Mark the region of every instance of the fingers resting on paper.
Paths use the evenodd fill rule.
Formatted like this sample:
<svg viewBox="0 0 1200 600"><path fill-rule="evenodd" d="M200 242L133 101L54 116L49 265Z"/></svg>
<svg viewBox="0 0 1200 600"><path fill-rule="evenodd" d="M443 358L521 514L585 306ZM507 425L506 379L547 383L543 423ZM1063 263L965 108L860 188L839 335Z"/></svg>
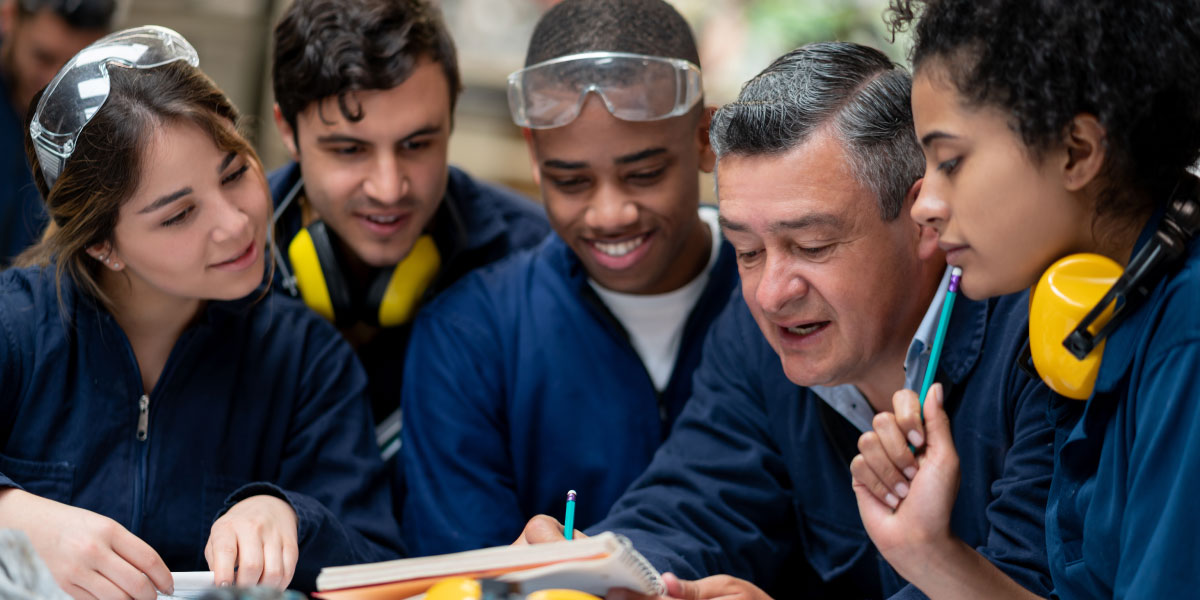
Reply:
<svg viewBox="0 0 1200 600"><path fill-rule="evenodd" d="M284 588L291 582L298 558L298 532L295 512L287 502L274 496L257 495L238 502L213 524L204 553L217 586L228 585L250 586L259 585Z"/></svg>
<svg viewBox="0 0 1200 600"><path fill-rule="evenodd" d="M168 593L174 591L171 574L163 561L150 546L112 519L89 511L43 498L18 489L11 488L0 493L0 513L20 516L19 523L4 523L25 531L39 556L43 559L59 586L75 598L135 598L139 600L154 600L158 590Z"/></svg>

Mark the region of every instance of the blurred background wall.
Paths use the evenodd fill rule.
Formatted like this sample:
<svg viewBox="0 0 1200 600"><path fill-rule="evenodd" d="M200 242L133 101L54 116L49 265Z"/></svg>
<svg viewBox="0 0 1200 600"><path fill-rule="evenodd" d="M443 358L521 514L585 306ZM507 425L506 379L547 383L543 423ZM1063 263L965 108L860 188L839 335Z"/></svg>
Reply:
<svg viewBox="0 0 1200 600"><path fill-rule="evenodd" d="M443 12L457 42L465 90L457 108L456 125L450 147L451 161L477 176L505 184L536 198L538 192L531 182L528 156L518 129L509 120L504 84L507 74L523 66L526 42L539 15L556 2L552 0L439 0ZM903 37L892 43L880 17L887 0L669 0L691 23L699 41L708 104L719 105L735 98L741 84L786 51L810 41L847 40L874 45L902 63L908 44ZM201 66L226 91L248 118L246 128L269 170L288 161L271 119L270 45L272 25L291 0L132 0L122 26L158 24L177 29L195 45L201 57ZM711 180L702 185L707 201L712 202Z"/></svg>

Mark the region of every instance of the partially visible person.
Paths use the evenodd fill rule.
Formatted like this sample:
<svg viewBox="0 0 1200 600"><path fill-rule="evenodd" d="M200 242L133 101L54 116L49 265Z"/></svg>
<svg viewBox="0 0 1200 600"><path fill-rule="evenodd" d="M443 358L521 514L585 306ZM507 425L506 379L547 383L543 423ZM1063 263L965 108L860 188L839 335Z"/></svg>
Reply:
<svg viewBox="0 0 1200 600"><path fill-rule="evenodd" d="M294 162L269 175L276 210L277 288L300 298L337 325L354 347L367 370L374 417L381 422L398 409L403 364L412 319L419 307L471 270L541 241L550 230L541 207L511 191L478 181L447 163L448 144L461 83L454 44L436 6L428 0L295 0L275 27L273 75L276 125Z"/></svg>
<svg viewBox="0 0 1200 600"><path fill-rule="evenodd" d="M37 91L46 86L64 64L79 51L108 32L117 16L118 0L0 0L0 183L0 263L0 267L7 266L21 252L37 240L46 224L46 217L24 152L22 124L31 100Z"/></svg>
<svg viewBox="0 0 1200 600"><path fill-rule="evenodd" d="M963 268L962 291L969 297L983 299L1036 286L1028 340L1038 373L1074 399L1058 398L1047 407L1057 426L1054 476L1044 521L1053 591L1036 595L1063 598L1192 598L1200 586L1200 553L1196 553L1194 498L1200 495L1200 380L1196 366L1200 364L1200 249L1200 183L1187 171L1200 155L1200 62L1200 3L1163 0L1054 0L1032 3L1002 0L893 1L890 16L897 28L915 23L913 112L927 162L924 185L911 214L917 223L935 230L950 264ZM881 502L870 490L893 464L912 461L905 448L869 448L862 459L884 467L855 472L861 515L876 545L895 568L932 598L1026 598L1034 595L984 559L950 527L963 493L957 481L973 476L964 449L977 434L948 424L940 402L927 403L923 428L914 396L900 393L896 403L908 405L886 427L926 440L910 495L898 504ZM1078 322L1094 305L1110 309L1093 322ZM1102 273L1123 276L1109 288ZM1057 352L1063 357L1052 366L1047 359Z"/></svg>
<svg viewBox="0 0 1200 600"><path fill-rule="evenodd" d="M373 440L362 369L339 333L297 301L261 290L270 204L264 173L252 149L236 130L237 110L197 67L195 51L177 32L143 26L104 38L77 55L39 97L28 126L27 151L53 227L0 278L0 525L24 530L62 588L76 598L152 598L173 588L170 571L213 570L216 584L288 586L310 591L323 566L389 559L402 552L386 473Z"/></svg>
<svg viewBox="0 0 1200 600"><path fill-rule="evenodd" d="M610 530L625 534L659 570L672 572L670 598L922 598L922 594L885 562L868 537L857 510L849 463L872 438L863 435L890 413L893 389L921 387L950 279L932 232L906 217L921 188L922 156L912 130L909 75L876 50L856 44L831 42L808 45L784 55L744 86L737 100L717 111L712 127L722 228L737 253L742 291L712 326L695 379L694 395L648 470L590 532ZM1047 389L1015 364L1024 337L1026 296L1014 295L982 302L960 301L954 304L934 386L946 385L949 420L963 435L964 478L948 527L995 567L1038 593L1049 588L1042 521L1051 473L1052 426L1046 418ZM561 525L545 517L528 524L526 540L561 539ZM897 504L910 494L905 473L884 492L887 503Z"/></svg>
<svg viewBox="0 0 1200 600"><path fill-rule="evenodd" d="M534 29L523 69L509 77L514 121L525 129L533 167L555 235L536 248L469 276L430 305L416 323L404 383L403 459L408 491L402 515L406 542L420 555L510 543L533 515L562 509L568 489L578 491L577 518L582 527L597 522L649 462L687 401L705 334L737 285L733 249L721 239L715 208L700 206L699 173L711 170L714 158L707 139L711 110L704 107L696 46L685 18L663 0L566 0L545 13Z"/></svg>

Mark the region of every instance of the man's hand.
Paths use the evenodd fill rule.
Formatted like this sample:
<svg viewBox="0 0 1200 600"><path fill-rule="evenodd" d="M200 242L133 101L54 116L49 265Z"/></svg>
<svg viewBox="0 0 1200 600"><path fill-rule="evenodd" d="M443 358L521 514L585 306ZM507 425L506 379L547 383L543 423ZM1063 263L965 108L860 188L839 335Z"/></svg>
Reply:
<svg viewBox="0 0 1200 600"><path fill-rule="evenodd" d="M36 496L15 488L0 490L0 526L20 528L28 535L36 552L47 565L57 584L73 598L134 598L140 600L154 600L157 596L156 589L168 594L173 593L173 581L169 570L153 548L111 519L92 512ZM18 515L20 523L12 521Z"/></svg>
<svg viewBox="0 0 1200 600"><path fill-rule="evenodd" d="M520 536L514 541L512 545L527 545L565 540L564 531L564 526L552 517L545 515L538 515L530 519ZM588 537L580 531L576 529L574 533L574 539L582 539Z"/></svg>
<svg viewBox="0 0 1200 600"><path fill-rule="evenodd" d="M240 586L260 585L285 588L293 577L298 557L298 532L295 512L287 502L274 496L258 495L240 501L213 524L204 554L210 568L214 573L214 581L217 586L233 584Z"/></svg>
<svg viewBox="0 0 1200 600"><path fill-rule="evenodd" d="M649 596L622 589L611 590L606 596L607 600L708 600L712 599L727 600L771 600L769 596L750 582L725 575L712 576L696 581L681 580L671 573L665 573L663 578L667 588L667 595L659 597Z"/></svg>

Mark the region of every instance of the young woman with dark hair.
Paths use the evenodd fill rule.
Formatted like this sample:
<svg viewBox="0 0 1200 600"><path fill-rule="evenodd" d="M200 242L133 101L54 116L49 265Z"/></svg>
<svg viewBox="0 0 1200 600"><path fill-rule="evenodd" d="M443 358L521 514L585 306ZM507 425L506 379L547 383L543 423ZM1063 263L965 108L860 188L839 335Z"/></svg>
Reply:
<svg viewBox="0 0 1200 600"><path fill-rule="evenodd" d="M962 291L974 299L1013 292L1036 285L1031 304L1031 351L1038 374L1063 396L1047 408L1057 426L1055 471L1045 521L1051 576L1057 598L1174 598L1195 596L1200 580L1192 503L1200 494L1200 315L1200 248L1192 237L1197 227L1197 180L1187 171L1200 154L1200 4L1190 0L1045 0L1033 3L1010 0L893 0L890 15L897 28L915 22L913 114L928 165L912 218L936 230L949 263L963 268ZM933 598L1015 598L1031 596L949 532L947 525L958 482L958 459L936 387L924 409L924 426L913 393L898 392L896 416L873 433L878 442L856 460L855 476L861 515L874 542L897 571ZM911 465L910 492L894 512L877 495ZM1048 359L1069 350L1072 357L1054 365ZM1076 325L1096 305L1097 320ZM907 451L906 440L922 450L920 460Z"/></svg>
<svg viewBox="0 0 1200 600"><path fill-rule="evenodd" d="M144 26L105 37L75 56L41 94L28 123L27 152L52 225L40 243L21 256L20 267L0 274L0 526L24 529L62 587L76 598L152 597L173 588L170 570L213 570L216 584L292 586L309 591L321 566L386 559L400 553L387 478L373 439L362 368L336 331L297 301L261 292L270 202L261 163L235 128L237 113L228 100L198 68L194 50L172 30Z"/></svg>

